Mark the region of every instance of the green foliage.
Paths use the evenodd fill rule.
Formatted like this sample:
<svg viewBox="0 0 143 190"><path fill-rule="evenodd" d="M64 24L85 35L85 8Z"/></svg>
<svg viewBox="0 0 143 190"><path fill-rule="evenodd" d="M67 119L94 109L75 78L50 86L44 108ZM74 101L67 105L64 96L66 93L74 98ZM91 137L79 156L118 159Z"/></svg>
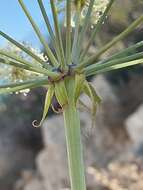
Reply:
<svg viewBox="0 0 143 190"><path fill-rule="evenodd" d="M100 60L101 55L103 54L133 31L138 26L143 22L143 14L138 18L126 29L120 34L106 44L93 55L91 56L88 54L90 46L100 31L107 15L114 1L115 0L105 0L99 1L91 0L77 1L67 0L64 5L66 36L66 47L64 51L61 33L59 25L58 4L62 1L56 1L50 0L50 3L53 16L54 26L54 31L52 28L43 3L42 0L38 0L38 3L51 38L51 41L55 51L55 55L52 51L33 18L31 16L27 8L22 0L18 0L20 5L32 26L39 40L45 49L48 61L43 59L28 48L13 39L2 31L0 31L0 35L2 36L21 50L34 60L34 62L31 61L7 51L0 50L0 64L9 65L15 68L22 70L36 73L38 75L32 79L18 80L0 86L0 93L8 93L20 91L31 88L35 88L39 86L44 86L48 87L42 119L39 125L33 124L35 126L40 126L43 122L46 116L54 95L61 107L64 116L68 155L71 185L71 190L86 190L83 164L82 151L80 136L80 127L79 116L77 110L77 105L81 93L84 93L89 96L93 105L92 110L92 114L95 114L97 104L100 104L100 99L91 84L87 82L87 77L89 76L130 66L143 63L143 53L141 52L128 55L128 53L133 52L139 47L143 47L143 42L138 43L119 52L103 60ZM88 29L92 24L91 36L85 48L83 47L84 41ZM92 23L92 18L96 18L96 22ZM72 22L74 22L75 30L72 29L73 25ZM100 11L102 15L98 15ZM72 33L73 35L73 41L72 38Z"/></svg>

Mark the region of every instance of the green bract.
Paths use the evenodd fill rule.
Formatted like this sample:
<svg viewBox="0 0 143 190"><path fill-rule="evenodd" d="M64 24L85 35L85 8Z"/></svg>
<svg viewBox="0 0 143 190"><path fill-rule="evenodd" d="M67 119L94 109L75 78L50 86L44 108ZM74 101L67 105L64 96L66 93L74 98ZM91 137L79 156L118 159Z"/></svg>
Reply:
<svg viewBox="0 0 143 190"><path fill-rule="evenodd" d="M49 0L50 2L54 24L54 31L52 27L42 0L37 0L49 34L54 52L54 54L33 18L31 16L27 8L22 0L17 0L31 24L36 34L44 48L48 58L48 62L29 48L22 44L16 41L11 37L0 30L0 35L6 39L30 57L33 61L29 59L25 59L19 55L6 51L0 49L0 63L17 69L18 77L14 82L11 81L6 84L0 85L0 94L16 92L21 92L26 89L35 88L41 86L46 86L47 91L42 119L38 124L34 120L33 125L36 127L41 126L52 103L53 96L55 96L58 103L61 107L63 113L65 124L65 133L66 137L69 166L69 170L71 185L71 190L86 190L82 152L80 132L80 124L79 115L77 108L78 103L82 103L79 98L82 93L84 93L91 99L92 105L92 115L95 114L97 106L101 101L92 85L87 81L87 77L92 75L138 64L143 63L143 52L139 52L129 56L127 55L138 48L143 46L143 42L140 42L129 47L103 60L100 59L101 55L107 51L117 43L124 38L143 22L143 15L136 19L130 26L108 43L106 44L93 55L91 57L88 53L91 45L96 37L96 34L100 31L104 21L114 1L114 0L105 1L87 0L64 0L65 22L65 26L66 34L65 39L66 43L64 48L63 44L61 31L59 23L59 3L64 1ZM92 27L90 38L85 47L83 47L84 40L88 29L90 26L94 11L99 12L98 8L102 2L102 14L96 20L96 21ZM21 70L31 72L29 73L34 73L34 77L29 79L25 78L20 79L19 74ZM73 31L72 25L73 13L74 15L75 27ZM84 16L82 11L86 8ZM80 24L81 18L82 20L82 24Z"/></svg>

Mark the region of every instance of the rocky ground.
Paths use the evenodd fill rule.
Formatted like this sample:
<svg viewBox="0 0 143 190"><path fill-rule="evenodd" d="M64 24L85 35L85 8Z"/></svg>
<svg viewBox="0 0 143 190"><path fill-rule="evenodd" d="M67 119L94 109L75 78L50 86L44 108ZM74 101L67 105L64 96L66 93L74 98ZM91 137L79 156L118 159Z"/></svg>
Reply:
<svg viewBox="0 0 143 190"><path fill-rule="evenodd" d="M36 155L43 146L42 138L40 129L34 130L31 125L31 123L35 118L39 118L40 111L41 106L42 105L38 106L38 101L41 105L41 101L36 98L41 99L41 95L42 91L40 90L31 93L26 97L22 95L17 95L9 97L3 97L0 103L0 189L5 190L11 190L14 182L19 178L21 170L26 169L35 168L35 164L34 160Z"/></svg>

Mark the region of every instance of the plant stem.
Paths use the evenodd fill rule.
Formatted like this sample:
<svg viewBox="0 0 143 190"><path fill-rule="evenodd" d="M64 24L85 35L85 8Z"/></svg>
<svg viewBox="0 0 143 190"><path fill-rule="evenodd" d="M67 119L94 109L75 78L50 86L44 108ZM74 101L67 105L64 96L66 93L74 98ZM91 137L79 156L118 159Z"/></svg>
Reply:
<svg viewBox="0 0 143 190"><path fill-rule="evenodd" d="M82 149L80 131L80 121L78 112L74 104L70 104L65 107L64 112L65 131L67 145L68 161L69 166L69 170L71 185L71 190L86 190L85 178L84 173L84 166L83 162Z"/></svg>

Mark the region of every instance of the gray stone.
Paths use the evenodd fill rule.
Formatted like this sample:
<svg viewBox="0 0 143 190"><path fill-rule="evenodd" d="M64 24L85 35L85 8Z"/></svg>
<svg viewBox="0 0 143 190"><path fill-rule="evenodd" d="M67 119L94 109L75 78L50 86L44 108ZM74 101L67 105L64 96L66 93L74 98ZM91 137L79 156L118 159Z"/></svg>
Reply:
<svg viewBox="0 0 143 190"><path fill-rule="evenodd" d="M143 104L141 105L140 105L136 111L127 118L125 122L126 124L127 129L129 134L134 146L137 147L138 147L143 144Z"/></svg>
<svg viewBox="0 0 143 190"><path fill-rule="evenodd" d="M20 95L11 95L11 97L7 96L8 97L3 98L3 104L0 101L0 159L0 189L5 190L13 190L12 186L19 177L22 169L30 169L34 168L35 164L35 157L37 153L41 147L42 143L41 142L41 136L40 129L35 130L32 126L32 121L37 117L36 115L39 109L38 104L32 114L32 107L36 105L37 99L37 94L30 93L27 97ZM2 108L1 105L2 104Z"/></svg>
<svg viewBox="0 0 143 190"><path fill-rule="evenodd" d="M21 175L21 179L19 179L16 183L14 187L15 190L45 190L44 186L43 186L42 182L38 176L31 170L32 171L28 170L24 170Z"/></svg>

